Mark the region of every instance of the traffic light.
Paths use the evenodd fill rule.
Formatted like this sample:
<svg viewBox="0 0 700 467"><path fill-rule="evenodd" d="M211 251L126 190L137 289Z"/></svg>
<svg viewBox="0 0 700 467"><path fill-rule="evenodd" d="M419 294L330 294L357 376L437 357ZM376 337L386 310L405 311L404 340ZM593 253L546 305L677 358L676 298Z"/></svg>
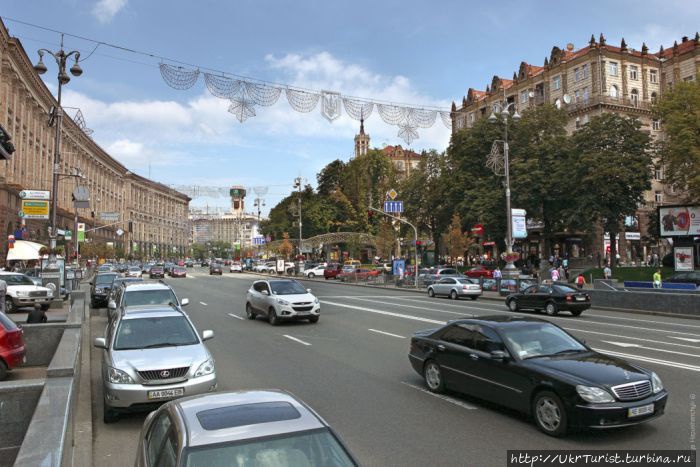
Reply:
<svg viewBox="0 0 700 467"><path fill-rule="evenodd" d="M420 247L422 245L422 241L421 240L417 240L416 242L416 246Z"/></svg>
<svg viewBox="0 0 700 467"><path fill-rule="evenodd" d="M0 160L9 160L11 156L15 151L15 147L11 141L11 137L4 128L0 124Z"/></svg>
<svg viewBox="0 0 700 467"><path fill-rule="evenodd" d="M367 210L367 218L368 222L371 222L374 216L374 211L370 210Z"/></svg>

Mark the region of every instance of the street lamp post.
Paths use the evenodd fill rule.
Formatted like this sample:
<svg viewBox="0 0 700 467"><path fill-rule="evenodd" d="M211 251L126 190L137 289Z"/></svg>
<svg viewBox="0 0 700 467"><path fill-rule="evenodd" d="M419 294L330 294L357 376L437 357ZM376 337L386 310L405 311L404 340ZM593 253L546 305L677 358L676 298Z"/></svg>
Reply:
<svg viewBox="0 0 700 467"><path fill-rule="evenodd" d="M50 250L49 255L48 268L52 269L56 269L56 248L57 232L56 228L57 224L57 194L61 159L60 154L61 136L62 116L63 114L61 106L62 86L70 81L70 77L66 72L66 62L73 55L76 63L69 70L72 75L77 77L82 74L82 70L79 65L79 61L80 53L76 50L66 53L63 49L63 34L61 40L61 46L59 51L55 52L43 48L38 50L39 58L39 62L33 67L38 74L42 74L47 71L47 67L43 62L43 57L45 53L51 55L55 60L59 68L58 79L57 105L53 111L52 117L55 121L56 128L52 185L52 189L51 193L52 197L50 235Z"/></svg>
<svg viewBox="0 0 700 467"><path fill-rule="evenodd" d="M512 224L511 196L509 166L509 152L508 133L509 117L515 122L519 121L521 117L516 108L514 103L509 103L505 100L501 103L497 104L500 109L499 114L504 123L505 127L503 145L503 168L505 176L506 203L507 225L506 252L506 264L503 275L513 277L517 275L517 270L513 262L514 258L512 247L513 247ZM497 148L499 141L494 141L492 152L488 163L493 169L496 174L499 175L499 161L495 159L500 158L497 152ZM489 123L495 123L499 120L494 109L488 119ZM511 117L509 110L512 107L514 111Z"/></svg>
<svg viewBox="0 0 700 467"><path fill-rule="evenodd" d="M301 204L302 198L301 200L302 195L301 190L302 189L301 184L302 180L301 177L296 177L294 187L298 189L298 214L299 220L298 218L299 236L299 255L303 254L302 253L302 217Z"/></svg>

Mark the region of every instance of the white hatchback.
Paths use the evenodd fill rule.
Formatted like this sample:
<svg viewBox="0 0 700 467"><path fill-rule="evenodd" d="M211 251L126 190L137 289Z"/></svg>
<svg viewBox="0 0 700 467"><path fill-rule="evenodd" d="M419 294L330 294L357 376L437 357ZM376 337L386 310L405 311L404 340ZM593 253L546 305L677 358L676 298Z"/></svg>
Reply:
<svg viewBox="0 0 700 467"><path fill-rule="evenodd" d="M246 307L246 316L253 321L259 315L265 316L272 325L276 325L285 320L299 320L306 319L313 323L317 323L320 316L320 301L310 293L311 289L305 289L297 280L285 279L271 279L254 282L247 294Z"/></svg>

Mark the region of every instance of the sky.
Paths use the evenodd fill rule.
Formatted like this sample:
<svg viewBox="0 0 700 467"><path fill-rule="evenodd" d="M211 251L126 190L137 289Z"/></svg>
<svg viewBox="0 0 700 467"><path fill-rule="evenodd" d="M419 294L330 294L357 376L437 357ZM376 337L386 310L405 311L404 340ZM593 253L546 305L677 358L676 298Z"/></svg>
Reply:
<svg viewBox="0 0 700 467"><path fill-rule="evenodd" d="M640 50L643 40L653 52L686 36L693 37L700 26L700 11L696 2L684 0L593 0L583 3L552 1L517 1L481 2L466 0L418 1L414 0L355 1L209 0L0 0L0 14L11 35L19 38L32 61L40 47L58 51L61 34L29 26L23 22L85 38L65 37L65 49L80 51L83 74L63 87L63 105L80 109L96 143L131 170L165 184L222 187L240 185L248 188L247 210L252 211L253 187L266 189L264 214L290 192L296 176L315 187L317 174L329 161L352 158L359 123L345 115L329 123L317 108L308 114L293 111L283 94L274 106L255 108L256 115L241 123L228 110L230 101L210 95L202 77L188 90L174 90L161 78L159 63L183 62L204 69L317 91L332 91L373 100L448 109L453 101L459 103L470 87L483 90L495 74L510 79L522 60L540 66L554 47L573 43L576 49L586 46L592 34L604 34L609 44L618 45L623 36L629 46ZM450 132L438 118L431 128L418 128L419 137L408 146L398 135L399 128L383 123L376 111L364 123L373 148L399 144L416 151L448 148ZM189 206L230 206L230 201L223 197L195 197ZM57 88L55 62L46 60L49 72L41 76L54 94ZM147 53L139 54L99 45L93 40Z"/></svg>

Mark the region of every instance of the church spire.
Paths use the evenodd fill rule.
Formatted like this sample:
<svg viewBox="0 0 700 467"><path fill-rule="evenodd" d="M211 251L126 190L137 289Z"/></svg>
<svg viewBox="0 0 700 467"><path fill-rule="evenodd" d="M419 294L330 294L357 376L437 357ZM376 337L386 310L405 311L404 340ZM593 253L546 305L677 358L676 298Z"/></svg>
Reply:
<svg viewBox="0 0 700 467"><path fill-rule="evenodd" d="M354 157L358 157L366 155L368 152L370 139L369 135L365 133L364 126L364 119L362 114L361 119L360 132L354 137L355 145L355 152Z"/></svg>

